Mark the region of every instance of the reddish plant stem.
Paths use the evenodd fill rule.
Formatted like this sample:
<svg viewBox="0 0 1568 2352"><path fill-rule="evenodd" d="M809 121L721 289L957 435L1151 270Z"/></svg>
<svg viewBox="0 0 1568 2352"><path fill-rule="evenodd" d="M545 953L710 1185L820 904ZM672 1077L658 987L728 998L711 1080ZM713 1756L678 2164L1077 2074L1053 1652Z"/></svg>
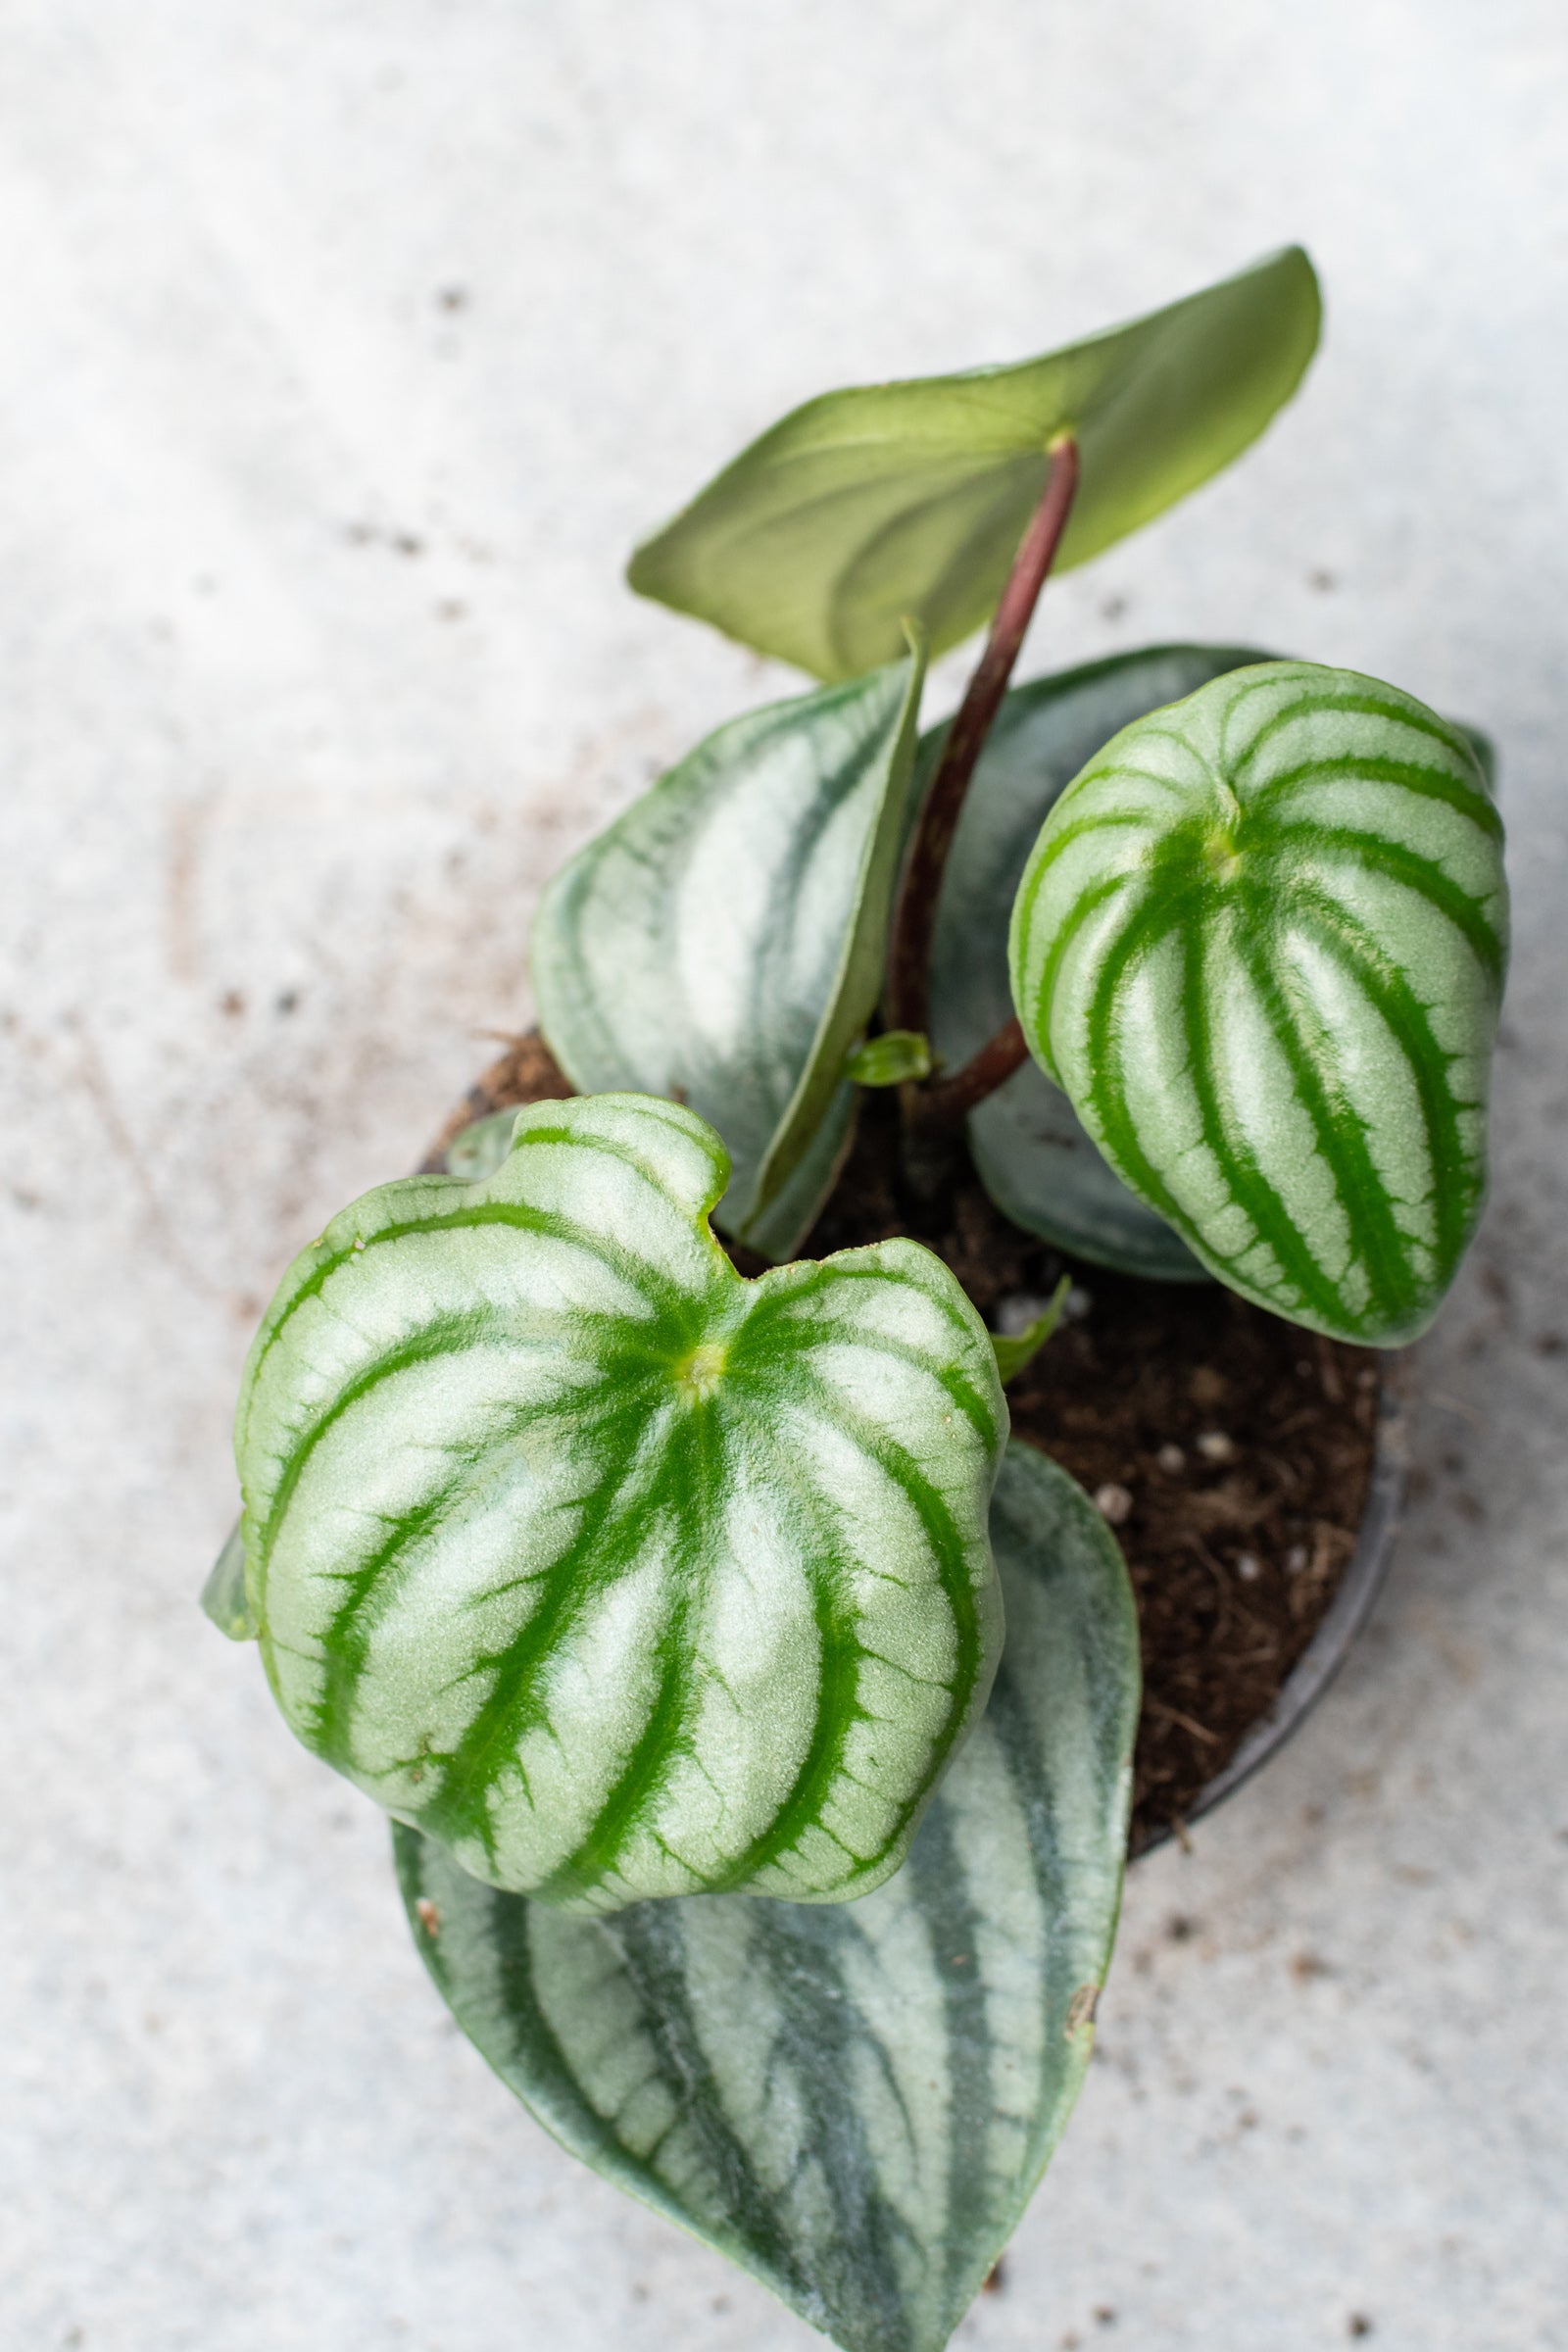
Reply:
<svg viewBox="0 0 1568 2352"><path fill-rule="evenodd" d="M956 1126L972 1107L995 1091L1028 1058L1028 1050L1020 1024L1015 1015L955 1073L909 1090L909 1116L922 1131Z"/></svg>
<svg viewBox="0 0 1568 2352"><path fill-rule="evenodd" d="M938 895L956 825L976 764L1068 519L1079 478L1078 446L1069 434L1053 443L1046 485L1022 540L997 609L985 648L947 737L938 768L920 812L895 918L887 999L887 1025L926 1033L929 1027L929 969Z"/></svg>

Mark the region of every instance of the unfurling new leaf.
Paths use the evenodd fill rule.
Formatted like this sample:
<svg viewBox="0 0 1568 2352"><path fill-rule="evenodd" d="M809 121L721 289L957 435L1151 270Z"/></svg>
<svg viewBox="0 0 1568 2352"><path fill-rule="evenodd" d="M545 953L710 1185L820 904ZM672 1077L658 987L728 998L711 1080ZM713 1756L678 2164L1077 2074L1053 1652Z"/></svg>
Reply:
<svg viewBox="0 0 1568 2352"><path fill-rule="evenodd" d="M242 1527L237 1523L224 1543L204 1585L200 1597L201 1607L211 1623L229 1640L242 1643L257 1639L258 1629L247 1598L245 1577L245 1557Z"/></svg>
<svg viewBox="0 0 1568 2352"><path fill-rule="evenodd" d="M898 1867L932 1788L984 1706L1002 1637L999 1592L987 1533L988 1500L1007 1423L989 1337L956 1283L932 1252L902 1239L742 1280L707 1224L729 1169L719 1138L688 1109L641 1097L600 1096L525 1107L509 1157L486 1181L428 1176L384 1186L343 1211L288 1272L251 1349L237 1424L249 1587L268 1671L285 1718L306 1744L489 1883L581 1910L713 1888L828 1902L863 1893Z"/></svg>
<svg viewBox="0 0 1568 2352"><path fill-rule="evenodd" d="M845 1060L844 1075L854 1083L868 1088L886 1088L926 1079L933 1068L929 1040L921 1033L907 1030L888 1030L862 1044Z"/></svg>
<svg viewBox="0 0 1568 2352"><path fill-rule="evenodd" d="M1030 1047L1126 1183L1231 1287L1293 1320L1342 1338L1386 1346L1414 1338L1434 1313L1475 1227L1483 1198L1488 1063L1505 970L1507 910L1499 820L1467 735L1398 690L1351 672L1279 662L1234 671L1115 736L1057 800L1029 861L1013 912L1010 947L1013 998Z"/></svg>

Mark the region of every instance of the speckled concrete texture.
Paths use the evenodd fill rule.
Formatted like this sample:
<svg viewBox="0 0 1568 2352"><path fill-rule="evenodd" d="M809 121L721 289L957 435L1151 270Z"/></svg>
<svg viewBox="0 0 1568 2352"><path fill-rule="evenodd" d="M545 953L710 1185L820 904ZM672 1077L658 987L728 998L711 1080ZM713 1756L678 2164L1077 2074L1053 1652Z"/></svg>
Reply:
<svg viewBox="0 0 1568 2352"><path fill-rule="evenodd" d="M787 404L830 383L1019 356L1176 295L1295 235L1311 245L1330 294L1327 344L1300 402L1225 479L1047 598L1026 668L1175 634L1254 639L1387 675L1497 735L1517 891L1518 954L1499 1074L1491 1221L1423 1361L1420 1493L1371 1634L1297 1745L1193 1839L1135 1871L1097 2063L1061 2157L960 2342L982 2352L1305 2352L1368 2334L1379 2352L1544 2352L1568 2342L1568 1249L1565 1245L1568 629L1568 22L1556 0L1317 0L1317 6L662 0L12 0L0 24L0 1021L6 1777L0 1950L0 2342L23 2352L783 2352L815 2339L752 2285L573 2166L509 2100L445 2019L402 1932L380 1822L281 1731L252 1654L220 1643L193 1599L234 1503L224 1430L247 1334L280 1268L331 1208L411 1160L502 1029L525 1019L528 911L559 858L716 720L791 681L619 586L629 542Z"/></svg>

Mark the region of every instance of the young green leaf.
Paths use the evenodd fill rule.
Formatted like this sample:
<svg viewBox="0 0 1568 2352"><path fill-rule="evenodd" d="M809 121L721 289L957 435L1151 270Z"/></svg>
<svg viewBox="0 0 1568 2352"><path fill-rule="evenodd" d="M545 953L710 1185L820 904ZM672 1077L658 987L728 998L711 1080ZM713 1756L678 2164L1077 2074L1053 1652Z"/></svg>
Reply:
<svg viewBox="0 0 1568 2352"><path fill-rule="evenodd" d="M1220 283L1144 318L1028 363L828 393L793 412L736 458L684 512L636 551L627 573L632 587L826 679L848 677L897 655L906 614L920 620L936 654L958 642L988 618L1047 474L1049 443L1065 429L1078 439L1083 474L1055 569L1083 563L1208 479L1251 443L1297 387L1318 340L1321 302L1310 262L1292 247Z"/></svg>
<svg viewBox="0 0 1568 2352"><path fill-rule="evenodd" d="M997 1485L991 1526L1007 1602L1007 1644L986 1717L940 1787L901 1874L854 1906L825 1909L710 1897L636 1907L606 1920L573 1919L477 1885L412 1830L396 1833L400 1877L415 1937L443 1998L502 2080L567 2149L743 2266L848 2352L940 2352L1016 2225L1063 2129L1085 2072L1119 1902L1139 1685L1137 1630L1123 1563L1103 1523L1069 1477L1031 1448L1010 1445Z"/></svg>
<svg viewBox="0 0 1568 2352"><path fill-rule="evenodd" d="M1059 1325L1071 1288L1071 1278L1063 1275L1047 1306L1018 1333L993 1333L992 1344L1000 1378L1005 1387L1026 1368Z"/></svg>
<svg viewBox="0 0 1568 2352"><path fill-rule="evenodd" d="M516 1106L509 1106L483 1116L461 1130L447 1147L444 1155L446 1172L469 1182L479 1181L492 1175L503 1163L509 1154L517 1114Z"/></svg>
<svg viewBox="0 0 1568 2352"><path fill-rule="evenodd" d="M728 1170L719 1138L688 1109L643 1097L604 1096L524 1107L508 1160L483 1183L430 1175L379 1187L337 1217L287 1273L251 1350L236 1426L251 1588L267 1669L283 1714L302 1741L489 1882L589 1910L712 1886L825 1901L862 1893L898 1866L931 1788L983 1706L1002 1633L986 1508L1007 1422L988 1335L952 1276L931 1252L902 1239L742 1280L707 1225Z"/></svg>
<svg viewBox="0 0 1568 2352"><path fill-rule="evenodd" d="M1463 721L1454 721L1455 730L1467 743L1473 754L1482 778L1489 795L1495 796L1497 785L1497 766L1495 747L1493 741L1484 731Z"/></svg>
<svg viewBox="0 0 1568 2352"><path fill-rule="evenodd" d="M1234 1290L1307 1327L1371 1345L1406 1342L1430 1321L1474 1229L1483 1197L1488 1068L1507 952L1501 825L1466 735L1400 691L1348 671L1281 662L1235 671L1114 737L1057 801L1033 852L1014 908L1010 947L1013 997L1029 1044L1120 1174Z"/></svg>
<svg viewBox="0 0 1568 2352"><path fill-rule="evenodd" d="M923 658L915 653L865 678L754 712L718 730L570 861L547 890L533 931L532 967L543 1031L564 1068L582 1091L646 1091L682 1100L720 1130L734 1169L717 1222L769 1258L788 1258L812 1224L849 1142L856 1096L841 1064L878 1000L898 856L906 827Z"/></svg>
<svg viewBox="0 0 1568 2352"><path fill-rule="evenodd" d="M257 1639L259 1629L250 1608L246 1592L243 1531L237 1522L225 1541L203 1587L199 1601L205 1615L228 1640L242 1642Z"/></svg>
<svg viewBox="0 0 1568 2352"><path fill-rule="evenodd" d="M845 1059L844 1074L854 1085L881 1089L923 1080L931 1074L932 1062L929 1041L919 1032L892 1029L864 1042Z"/></svg>
<svg viewBox="0 0 1568 2352"><path fill-rule="evenodd" d="M1126 724L1238 666L1267 658L1250 649L1176 645L1149 648L1034 680L1006 695L986 743L958 823L939 903L931 974L933 1045L948 1068L958 1068L1006 1022L1012 1010L1005 943L1012 902L1041 825L1062 790L1090 758ZM968 1138L977 1172L990 1195L1015 1224L1090 1260L1152 1279L1202 1280L1204 1272L1176 1233L1128 1190L1085 1132L1065 1095L1030 1061L969 1114ZM937 764L946 730L937 727L921 739L916 773L917 797Z"/></svg>

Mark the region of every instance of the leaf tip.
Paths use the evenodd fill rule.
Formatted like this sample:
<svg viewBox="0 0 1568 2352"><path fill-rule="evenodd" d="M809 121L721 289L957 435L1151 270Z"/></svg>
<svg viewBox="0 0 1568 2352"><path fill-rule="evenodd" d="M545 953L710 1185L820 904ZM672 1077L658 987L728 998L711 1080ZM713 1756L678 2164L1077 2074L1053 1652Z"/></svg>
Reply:
<svg viewBox="0 0 1568 2352"><path fill-rule="evenodd" d="M210 1622L228 1640L242 1643L260 1639L260 1628L248 1602L245 1581L245 1557L242 1522L236 1521L202 1588L198 1602Z"/></svg>
<svg viewBox="0 0 1568 2352"><path fill-rule="evenodd" d="M990 1334L1000 1378L1004 1386L1021 1373L1054 1332L1061 1320L1072 1286L1070 1276L1062 1275L1047 1306L1018 1334Z"/></svg>

